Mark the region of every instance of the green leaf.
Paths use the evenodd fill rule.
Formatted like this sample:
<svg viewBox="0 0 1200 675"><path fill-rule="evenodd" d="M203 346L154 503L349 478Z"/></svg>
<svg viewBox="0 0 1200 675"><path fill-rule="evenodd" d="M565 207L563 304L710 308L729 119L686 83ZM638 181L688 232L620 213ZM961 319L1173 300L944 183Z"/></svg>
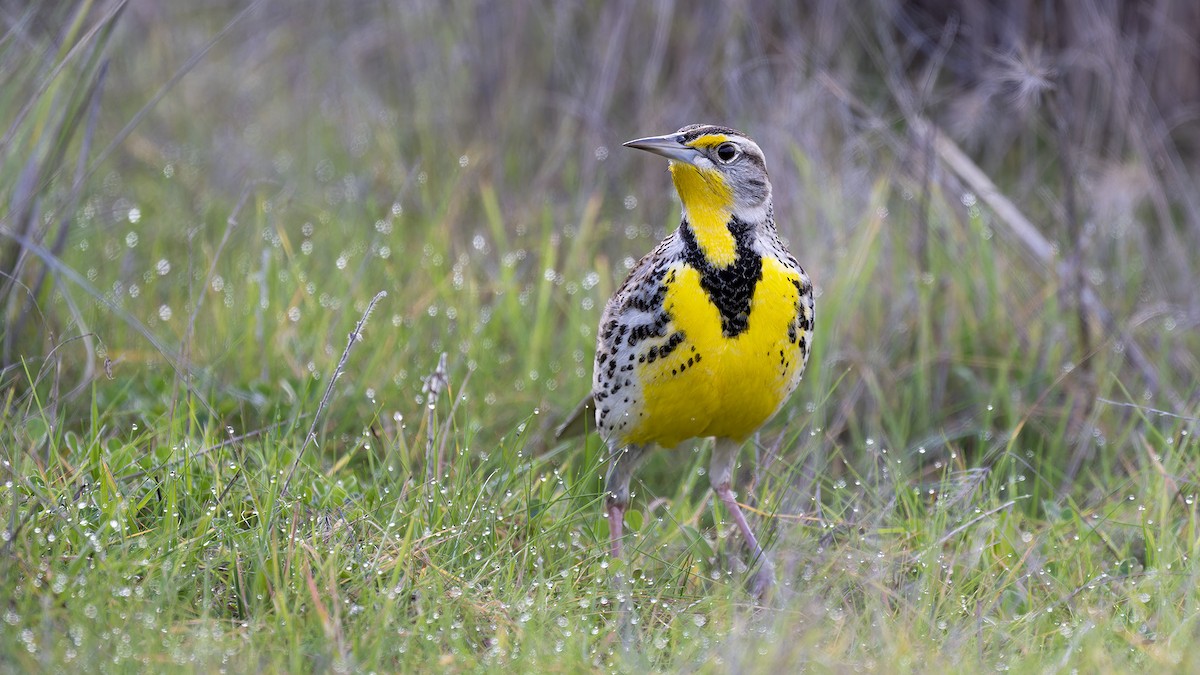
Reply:
<svg viewBox="0 0 1200 675"><path fill-rule="evenodd" d="M597 542L608 542L608 527L607 520L602 517L593 521L592 532Z"/></svg>
<svg viewBox="0 0 1200 675"><path fill-rule="evenodd" d="M683 537L687 543L689 550L702 559L705 559L713 555L713 550L698 530L690 526L685 525L681 525L680 530Z"/></svg>
<svg viewBox="0 0 1200 675"><path fill-rule="evenodd" d="M644 517L641 511L637 510L630 510L626 512L624 520L628 528L632 531L641 531L644 523Z"/></svg>

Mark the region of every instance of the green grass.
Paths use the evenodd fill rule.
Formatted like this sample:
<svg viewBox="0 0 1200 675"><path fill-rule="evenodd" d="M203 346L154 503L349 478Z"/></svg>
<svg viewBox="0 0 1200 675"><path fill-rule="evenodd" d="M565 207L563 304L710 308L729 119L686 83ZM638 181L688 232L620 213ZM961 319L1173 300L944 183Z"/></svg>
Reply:
<svg viewBox="0 0 1200 675"><path fill-rule="evenodd" d="M789 89L759 107L815 112L796 133L734 105L710 101L704 108L764 140L782 229L818 286L815 348L801 390L743 452L738 483L779 569L779 592L760 605L745 592L744 550L708 488L704 442L657 453L637 475L626 562L608 560L601 494L604 448L596 436L554 442L551 430L589 388L594 332L603 304L627 271L678 219L663 166L618 148L627 137L670 130L694 110L674 87L691 72L673 59L646 93L640 69L621 64L618 86L587 53L564 54L561 41L586 36L566 14L546 41L536 21L508 27L529 38L518 54L478 42L486 21L469 9L325 15L319 10L238 19L202 60L188 63L235 15L197 14L165 2L162 16L124 14L116 33L55 32L68 47L13 38L1 43L0 117L13 142L0 153L4 255L15 248L26 204L35 204L30 250L3 308L11 361L0 377L0 667L5 670L532 671L980 671L1195 670L1199 590L1195 391L1197 336L1176 298L1195 278L1164 287L1150 235L1098 237L1087 250L1089 277L1164 387L1193 398L1190 413L1154 391L1125 357L1124 339L1092 321L1092 351L1081 355L1075 310L1056 277L1026 255L998 215L947 172L927 185L902 136L866 116L858 130L839 125L837 100ZM1044 183L1017 203L1034 219L1059 213L1054 147L1040 147L1016 173L1009 157L988 167L1006 192ZM631 576L639 649L625 655L616 634L617 572ZM547 85L567 111L615 98L606 127L542 103ZM379 290L380 299L322 407L322 397L356 325ZM1084 210L1101 222L1100 193L1085 185ZM703 42L703 31L678 14L679 35ZM925 264L913 248L920 226L929 230ZM528 66L488 76L491 61ZM67 237L55 251L55 227L66 217ZM863 97L878 87L847 78ZM1129 217L1149 218L1136 199ZM1031 121L1033 146L1046 130Z"/></svg>

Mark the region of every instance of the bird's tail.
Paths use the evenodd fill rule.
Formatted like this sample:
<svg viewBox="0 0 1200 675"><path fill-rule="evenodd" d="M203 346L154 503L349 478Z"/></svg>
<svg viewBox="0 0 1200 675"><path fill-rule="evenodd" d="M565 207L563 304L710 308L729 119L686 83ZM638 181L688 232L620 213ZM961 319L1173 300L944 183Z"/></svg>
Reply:
<svg viewBox="0 0 1200 675"><path fill-rule="evenodd" d="M588 430L594 427L594 403L593 396L589 393L574 409L567 417L565 421L555 429L555 440L559 441L586 434Z"/></svg>

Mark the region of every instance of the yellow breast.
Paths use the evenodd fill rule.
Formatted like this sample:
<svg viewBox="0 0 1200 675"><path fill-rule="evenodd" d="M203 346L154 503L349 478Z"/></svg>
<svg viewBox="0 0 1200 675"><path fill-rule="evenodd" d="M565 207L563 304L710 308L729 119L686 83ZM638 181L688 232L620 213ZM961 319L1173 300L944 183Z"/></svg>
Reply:
<svg viewBox="0 0 1200 675"><path fill-rule="evenodd" d="M796 316L799 273L770 258L763 258L762 277L753 292L746 330L730 338L723 334L720 313L702 287L698 270L679 262L668 276L664 306L675 330L684 333L683 342L666 357L638 365L638 377L641 383L642 407L639 423L627 436L630 443L656 443L669 448L691 437L717 436L743 441L777 411L796 385L804 365L802 349L789 331Z"/></svg>

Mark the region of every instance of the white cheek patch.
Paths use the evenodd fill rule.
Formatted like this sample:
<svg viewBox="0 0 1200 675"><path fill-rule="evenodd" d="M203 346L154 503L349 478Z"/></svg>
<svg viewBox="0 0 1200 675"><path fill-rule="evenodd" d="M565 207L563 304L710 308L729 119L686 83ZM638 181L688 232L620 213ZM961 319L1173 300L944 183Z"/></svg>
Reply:
<svg viewBox="0 0 1200 675"><path fill-rule="evenodd" d="M743 207L739 205L735 215L745 222L754 223L764 222L767 219L768 209L766 200L761 204L754 207Z"/></svg>

